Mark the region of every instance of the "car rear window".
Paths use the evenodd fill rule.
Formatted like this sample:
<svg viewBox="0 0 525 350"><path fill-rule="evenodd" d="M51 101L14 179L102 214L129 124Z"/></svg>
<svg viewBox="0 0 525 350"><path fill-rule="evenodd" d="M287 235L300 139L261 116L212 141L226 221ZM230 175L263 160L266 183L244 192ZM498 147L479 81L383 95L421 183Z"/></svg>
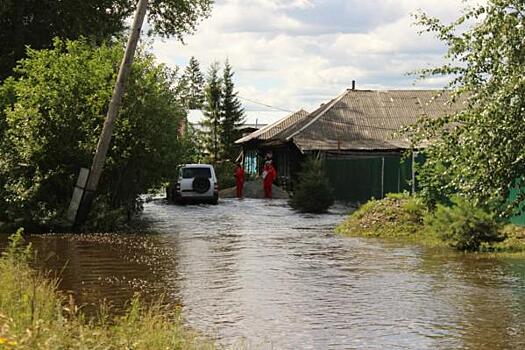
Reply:
<svg viewBox="0 0 525 350"><path fill-rule="evenodd" d="M210 168L183 168L182 171L182 177L184 178L205 177L209 178L211 177L211 173Z"/></svg>

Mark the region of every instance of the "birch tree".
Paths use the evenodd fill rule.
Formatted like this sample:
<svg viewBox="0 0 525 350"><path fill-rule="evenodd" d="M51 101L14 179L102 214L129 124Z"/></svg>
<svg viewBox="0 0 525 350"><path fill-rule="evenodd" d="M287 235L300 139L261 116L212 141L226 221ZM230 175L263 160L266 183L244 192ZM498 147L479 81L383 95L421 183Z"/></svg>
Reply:
<svg viewBox="0 0 525 350"><path fill-rule="evenodd" d="M445 200L456 192L480 205L497 211L503 217L525 210L522 196L511 202L507 201L512 187L524 188L525 182L525 2L521 0L489 0L483 5L465 9L464 14L451 24L444 24L438 19L423 13L417 16L417 21L424 31L433 33L448 46L445 64L439 67L421 70L422 77L445 76L452 78L448 88L453 91L453 100L464 101L462 112L436 120L422 119L412 130L415 142L425 139L436 140L427 150L427 161L420 170L420 183L422 194L432 201Z"/></svg>

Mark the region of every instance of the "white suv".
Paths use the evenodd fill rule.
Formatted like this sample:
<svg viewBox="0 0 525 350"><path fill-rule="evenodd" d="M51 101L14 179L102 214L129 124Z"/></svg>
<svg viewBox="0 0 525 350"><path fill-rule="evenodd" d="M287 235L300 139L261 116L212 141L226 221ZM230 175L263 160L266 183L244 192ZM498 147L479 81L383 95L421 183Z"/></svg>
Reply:
<svg viewBox="0 0 525 350"><path fill-rule="evenodd" d="M213 166L208 164L187 164L180 167L178 179L176 183L168 188L168 199L173 199L176 203L195 202L208 202L214 204L218 203L219 193L218 195L219 190L217 178Z"/></svg>

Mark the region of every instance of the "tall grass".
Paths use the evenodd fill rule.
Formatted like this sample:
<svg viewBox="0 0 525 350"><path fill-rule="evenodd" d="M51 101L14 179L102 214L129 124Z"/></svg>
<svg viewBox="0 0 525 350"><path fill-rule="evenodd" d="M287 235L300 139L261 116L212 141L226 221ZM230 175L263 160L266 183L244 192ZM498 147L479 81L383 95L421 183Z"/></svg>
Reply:
<svg viewBox="0 0 525 350"><path fill-rule="evenodd" d="M415 197L405 194L389 194L381 200L371 200L354 212L336 228L336 232L348 236L374 237L402 239L421 243L428 246L451 246L458 250L498 254L518 257L525 256L525 227L520 227L513 225L498 225L494 220L491 214L464 201L454 200L450 207L438 205L437 209L429 209L419 197Z"/></svg>
<svg viewBox="0 0 525 350"><path fill-rule="evenodd" d="M131 301L129 308L124 316L112 317L102 305L97 319L87 319L75 304L72 298L68 298L58 290L58 280L31 269L28 263L31 257L31 247L24 244L21 231L10 237L10 245L0 259L0 350L7 349L130 349L138 350L155 349L215 349L214 345L182 326L180 313L159 305L145 306L136 298Z"/></svg>

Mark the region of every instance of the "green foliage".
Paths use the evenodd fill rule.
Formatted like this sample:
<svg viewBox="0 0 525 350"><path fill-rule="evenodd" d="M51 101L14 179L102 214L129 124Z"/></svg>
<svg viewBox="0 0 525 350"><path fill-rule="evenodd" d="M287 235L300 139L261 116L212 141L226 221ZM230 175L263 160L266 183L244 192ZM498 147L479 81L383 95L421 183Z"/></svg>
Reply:
<svg viewBox="0 0 525 350"><path fill-rule="evenodd" d="M471 202L453 195L450 207L440 204L433 210L429 210L423 198L411 196L407 193L400 194L388 194L383 200L372 200L364 204L336 228L336 232L350 236L376 237L387 238L400 238L421 243L428 246L442 246L447 245L462 251L491 252L510 254L522 254L525 250L525 228L513 225L507 225L502 227L495 221L494 216L485 210L474 206Z"/></svg>
<svg viewBox="0 0 525 350"><path fill-rule="evenodd" d="M204 143L204 135L202 131L197 129L192 125L186 121L185 136L182 141L183 141L184 148L186 151L184 158L187 163L203 163L208 161Z"/></svg>
<svg viewBox="0 0 525 350"><path fill-rule="evenodd" d="M204 99L204 90L205 80L203 75L200 69L199 63L196 58L192 56L182 76L182 82L185 87L185 104L188 109L200 109L203 107Z"/></svg>
<svg viewBox="0 0 525 350"><path fill-rule="evenodd" d="M452 199L452 206L446 206L438 204L434 212L428 214L425 218L425 224L430 232L434 233L451 246L459 250L466 251L475 251L479 250L482 244L502 241L504 238L499 233L499 226L495 220L494 215L481 208L476 206L472 202L455 195Z"/></svg>
<svg viewBox="0 0 525 350"><path fill-rule="evenodd" d="M448 174L447 169L443 163L437 160L437 155L433 154L433 149L424 152L427 156L424 163L417 163L414 165L416 173L416 182L418 186L418 195L426 202L428 206L434 208L438 203L445 204L450 204L450 197L458 191L451 186L450 180Z"/></svg>
<svg viewBox="0 0 525 350"><path fill-rule="evenodd" d="M299 180L295 188L294 194L290 201L291 207L302 212L317 213L326 212L328 209L334 202L333 188L332 188L328 178L325 173L322 161L317 157L313 157L306 160L303 165L303 169L298 176Z"/></svg>
<svg viewBox="0 0 525 350"><path fill-rule="evenodd" d="M518 226L510 224L505 226L500 230L500 234L505 238L501 241L491 243L490 245L484 244L479 248L484 251L494 252L521 253L525 252L525 227Z"/></svg>
<svg viewBox="0 0 525 350"><path fill-rule="evenodd" d="M25 258L17 252L25 250L18 233L10 240L14 242L0 260L0 348L25 350L36 349L135 349L139 350L160 349L215 349L214 345L183 326L179 309L172 310L160 303L148 306L141 303L138 297L131 300L127 312L122 316L110 317L106 308L102 305L97 319L88 319L82 312L80 307L76 305L72 296L68 298L58 290L58 279L51 278L30 268Z"/></svg>
<svg viewBox="0 0 525 350"><path fill-rule="evenodd" d="M52 46L53 38L58 36L64 39L75 39L81 36L88 37L95 42L107 40L124 29L124 21L131 13L131 0L97 0L87 1L79 0L57 1L27 0L2 0L0 7L0 43L0 82L12 73L12 69L18 60L25 57L27 45L34 49L48 48Z"/></svg>
<svg viewBox="0 0 525 350"><path fill-rule="evenodd" d="M236 166L232 161L226 160L227 161L222 161L214 165L215 172L218 179L219 185L221 189L224 189L236 186L236 183L234 175L235 170Z"/></svg>
<svg viewBox="0 0 525 350"><path fill-rule="evenodd" d="M240 102L237 96L237 92L234 92L233 73L232 68L228 60L226 60L223 72L222 110L221 127L221 142L223 146L223 153L222 158L225 159L234 160L238 156L241 148L234 142L242 136L239 128L244 124L244 111Z"/></svg>
<svg viewBox="0 0 525 350"><path fill-rule="evenodd" d="M8 80L2 85L0 85L0 150L5 149L7 145L5 133L7 129L7 125L6 110L2 107L14 104L15 98L13 88L12 80ZM6 184L7 180L6 176L0 170L0 197L3 193L2 190ZM7 206L5 201L0 200L0 213L4 213L7 211ZM1 156L0 159L0 169L1 169L5 161ZM0 214L0 222L2 219L2 215Z"/></svg>
<svg viewBox="0 0 525 350"><path fill-rule="evenodd" d="M222 98L222 80L219 75L219 66L217 62L214 62L208 70L207 79L205 90L204 113L205 118L202 122L203 131L201 131L202 143L205 150L211 162L217 162L220 158L222 150L222 146L220 138L221 132Z"/></svg>
<svg viewBox="0 0 525 350"><path fill-rule="evenodd" d="M26 244L23 234L24 230L21 228L17 230L15 234L10 235L8 239L9 243L5 251L1 253L2 258L11 260L14 263L24 263L28 262L31 256L32 252L32 248L31 244Z"/></svg>
<svg viewBox="0 0 525 350"><path fill-rule="evenodd" d="M200 153L204 161L213 163L225 160L234 161L238 155L241 149L235 142L241 136L239 128L244 124L244 111L235 91L234 92L233 73L232 68L227 59L223 71L221 78L219 63L215 61L209 68L204 89L204 102L203 107L204 119L201 123L202 128L196 134L196 144L200 149Z"/></svg>
<svg viewBox="0 0 525 350"><path fill-rule="evenodd" d="M170 37L174 36L182 42L184 34L190 34L194 33L197 25L201 19L206 18L210 15L213 0L150 0L148 8L148 20L154 33L164 37ZM136 1L132 0L127 0L132 2L133 8Z"/></svg>
<svg viewBox="0 0 525 350"><path fill-rule="evenodd" d="M427 212L427 208L422 199L418 197L411 196L407 193L389 194L382 200L370 200L349 216L347 220L337 227L337 232L347 235L354 236L381 237L420 237L424 230L423 220Z"/></svg>
<svg viewBox="0 0 525 350"><path fill-rule="evenodd" d="M95 43L100 43L122 33L126 26L125 22L133 13L137 4L137 0L92 0L88 1L80 0L54 1L32 0L3 0L0 4L0 43L0 81L12 74L12 69L18 60L25 57L26 45L34 49L52 48L55 36L64 39L77 39L82 36L87 37ZM149 0L148 19L152 33L167 37L174 36L181 40L185 34L194 32L197 24L201 19L209 16L213 0Z"/></svg>
<svg viewBox="0 0 525 350"><path fill-rule="evenodd" d="M110 98L123 50L120 46L104 46L94 48L84 41L63 41L56 39L54 48L49 50L29 50L27 59L21 61L17 71L19 78L6 81L2 87L14 92L15 102L2 106L6 122L2 147L0 151L0 181L4 182L0 192L0 208L7 209L0 213L0 220L11 222L21 218L27 228L52 226L59 222L68 206L79 169L90 165ZM152 55L140 53L133 66L120 117L116 121L112 142L99 188L97 202L104 208L121 209L130 214L140 208L139 195L170 177L172 171L185 153L178 137L178 128L184 112L175 91L177 82L174 74L165 67L155 65Z"/></svg>
<svg viewBox="0 0 525 350"><path fill-rule="evenodd" d="M482 5L466 9L461 17L449 26L422 13L416 17L418 22L426 31L433 33L449 47L446 57L449 61L443 66L421 71L423 77L439 75L451 76L452 80L448 87L453 90L453 101L463 101L464 108L461 112L436 120L424 118L413 129L415 143L427 139L435 140L427 151L427 160L420 171L420 181L418 185L423 189L422 194L430 201L439 201L457 193L473 201L475 205L493 205L500 218L507 217L518 210L522 197L509 204L507 200L510 188L516 185L521 188L525 182L525 129L523 125L525 112L525 3L521 0L491 0Z"/></svg>

